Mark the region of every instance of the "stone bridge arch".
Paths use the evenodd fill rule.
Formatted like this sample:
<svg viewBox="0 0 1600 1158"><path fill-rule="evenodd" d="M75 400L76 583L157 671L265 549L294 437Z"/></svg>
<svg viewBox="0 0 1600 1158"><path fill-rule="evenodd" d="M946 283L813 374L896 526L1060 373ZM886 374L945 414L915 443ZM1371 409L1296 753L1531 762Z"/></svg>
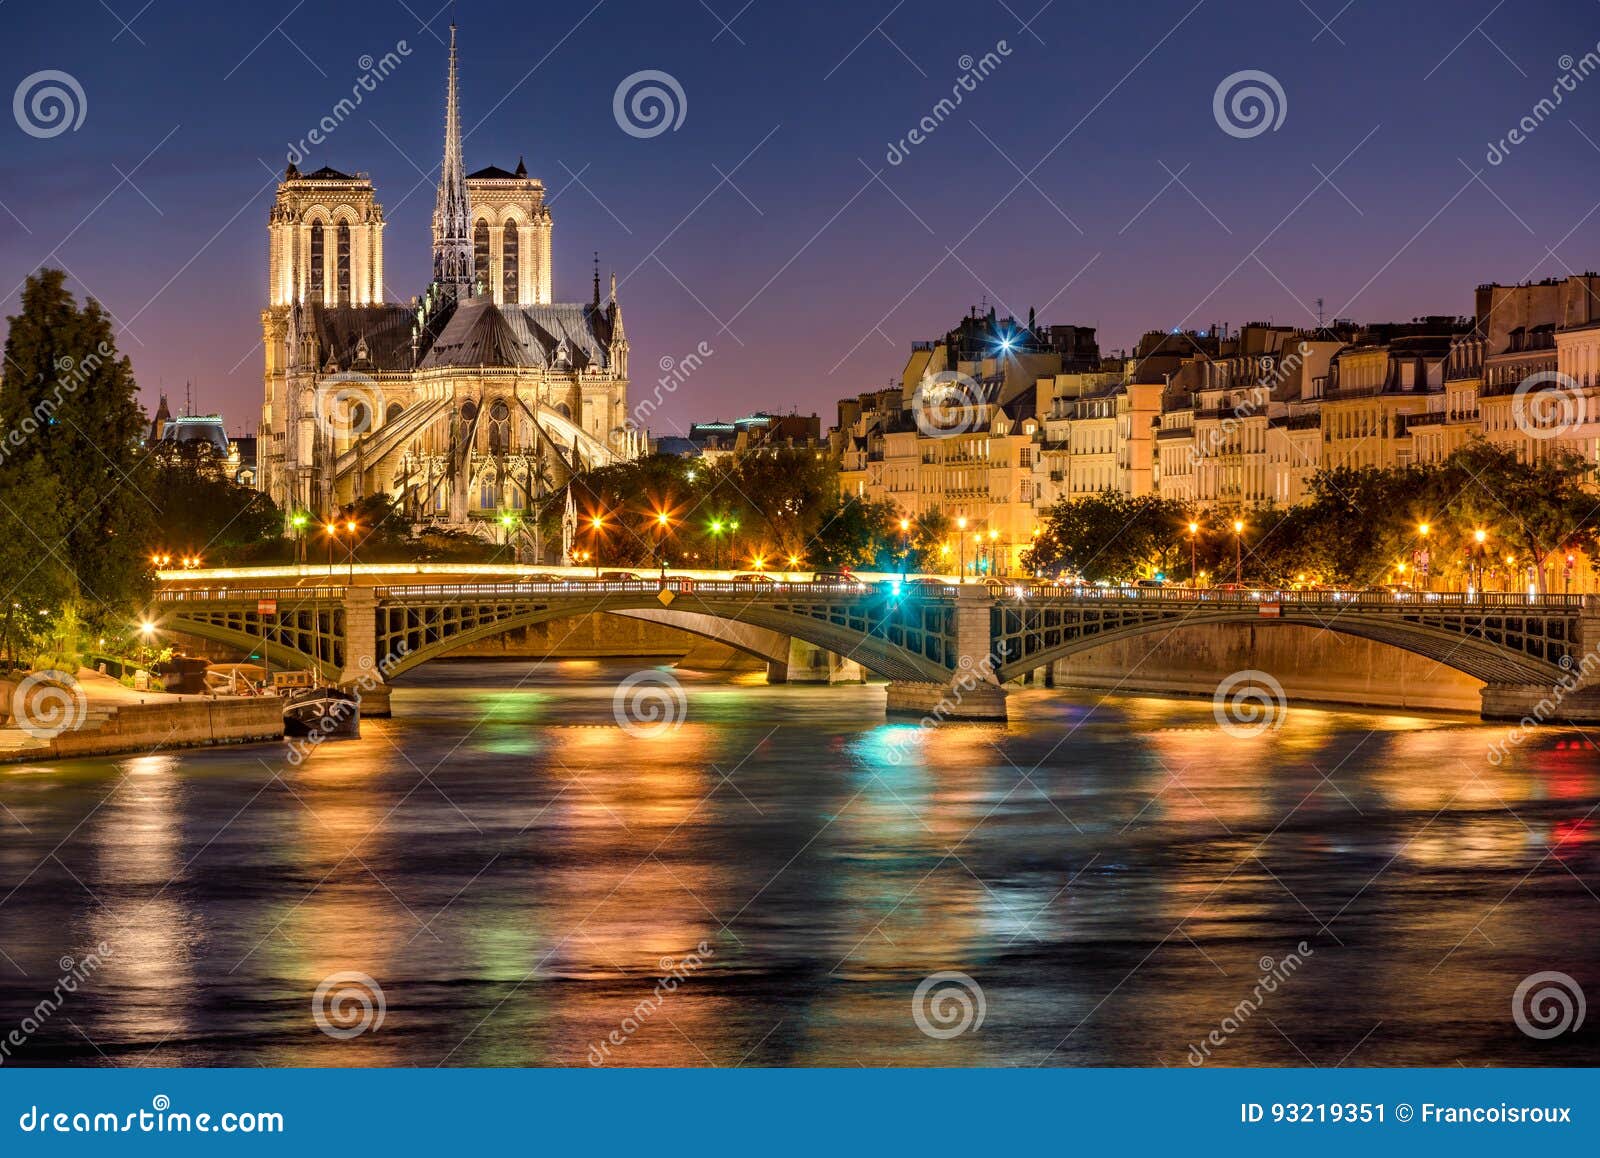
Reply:
<svg viewBox="0 0 1600 1158"><path fill-rule="evenodd" d="M1160 600L1140 596L1000 600L991 613L1000 681L1006 682L1078 652L1140 636L1212 624L1309 627L1367 639L1412 652L1491 685L1548 685L1560 680L1580 659L1585 631L1580 601L1433 602L1426 599L1397 600L1384 596L1334 603L1323 600L1261 600L1248 596L1223 599L1206 594Z"/></svg>

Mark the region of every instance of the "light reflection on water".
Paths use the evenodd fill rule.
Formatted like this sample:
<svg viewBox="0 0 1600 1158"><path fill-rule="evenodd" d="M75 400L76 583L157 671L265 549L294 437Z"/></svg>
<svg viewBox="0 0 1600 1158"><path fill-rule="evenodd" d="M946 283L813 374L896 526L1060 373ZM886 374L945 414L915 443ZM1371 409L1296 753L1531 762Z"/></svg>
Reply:
<svg viewBox="0 0 1600 1158"><path fill-rule="evenodd" d="M112 958L15 1056L35 1064L576 1065L630 1017L641 1024L610 1050L611 1064L1180 1064L1250 990L1262 966L1306 944L1305 967L1213 1055L1226 1064L1590 1064L1595 1029L1539 1043L1514 1029L1509 995L1526 974L1557 968L1599 997L1600 866L1593 812L1600 799L1600 761L1577 733L1544 729L1497 767L1485 755L1500 729L1459 719L1294 708L1280 730L1242 739L1222 733L1207 702L1020 692L1009 724L885 722L880 688L768 688L751 678L683 676L690 709L676 732L641 740L617 727L611 693L629 664L562 664L541 670L477 663L432 666L395 693L396 719L365 722L363 740L327 745L298 767L272 745L0 770L0 1027L17 1024L56 981L60 959L106 941ZM309 1014L318 981L346 969L378 979L388 1005L382 1029L344 1042L323 1035ZM983 1028L945 1041L925 1036L911 1017L916 984L938 970L962 970L984 989ZM657 977L704 942L710 954L664 1002L641 1013Z"/></svg>

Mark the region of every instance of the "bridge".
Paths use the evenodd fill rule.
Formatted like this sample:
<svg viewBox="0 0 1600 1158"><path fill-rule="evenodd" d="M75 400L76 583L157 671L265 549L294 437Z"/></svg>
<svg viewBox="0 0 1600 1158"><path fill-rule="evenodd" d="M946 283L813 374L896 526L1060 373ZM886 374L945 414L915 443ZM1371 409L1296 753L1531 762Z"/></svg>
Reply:
<svg viewBox="0 0 1600 1158"><path fill-rule="evenodd" d="M322 576L319 568L168 574L154 608L158 627L265 654L276 665L313 669L344 685L361 684L379 708L391 679L465 644L526 625L602 612L648 618L723 642L766 660L776 680L792 639L847 659L889 681L888 709L951 718L1004 718L1007 686L1077 652L1141 635L1217 623L1292 624L1361 637L1410 651L1483 681L1483 717L1520 719L1544 705L1553 718L1600 723L1600 596L1312 591L1259 592L1174 588L1067 588L1041 583L952 585L936 581L809 581L793 575L755 581L677 573L662 578L601 581L576 573L481 583L470 568L389 568L374 564ZM283 585L284 573L298 571L296 586Z"/></svg>

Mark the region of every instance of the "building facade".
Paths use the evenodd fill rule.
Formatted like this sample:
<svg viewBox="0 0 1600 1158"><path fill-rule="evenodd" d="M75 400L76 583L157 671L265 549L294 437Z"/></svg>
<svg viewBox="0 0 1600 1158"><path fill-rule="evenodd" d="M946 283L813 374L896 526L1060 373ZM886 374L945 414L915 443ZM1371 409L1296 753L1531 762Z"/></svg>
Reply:
<svg viewBox="0 0 1600 1158"><path fill-rule="evenodd" d="M1510 447L1525 460L1563 451L1600 464L1600 275L1585 274L1535 283L1478 286L1471 317L1427 316L1406 322L1359 325L1346 319L1304 330L1265 324L1146 334L1128 358L1100 359L1089 328L1027 326L972 314L941 340L916 343L897 384L839 402L839 424L830 435L843 494L892 502L909 519L937 512L978 539L1007 545L992 556L996 572L1013 573L1048 507L1104 491L1171 498L1198 510L1237 511L1302 503L1317 472L1330 469L1389 469L1438 463L1476 438ZM919 417L930 383L954 376L967 401L958 429L931 429Z"/></svg>

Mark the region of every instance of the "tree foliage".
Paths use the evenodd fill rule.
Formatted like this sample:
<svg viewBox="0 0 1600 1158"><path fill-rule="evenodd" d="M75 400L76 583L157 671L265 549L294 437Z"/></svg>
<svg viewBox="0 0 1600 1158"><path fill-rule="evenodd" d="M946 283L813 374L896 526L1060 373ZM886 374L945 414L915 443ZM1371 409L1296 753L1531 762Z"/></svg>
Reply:
<svg viewBox="0 0 1600 1158"><path fill-rule="evenodd" d="M1047 509L1041 521L1040 533L1022 559L1024 567L1038 573L1071 573L1092 581L1126 581L1170 568L1188 512L1180 502L1153 495L1131 497L1108 489L1076 500L1064 500Z"/></svg>
<svg viewBox="0 0 1600 1158"><path fill-rule="evenodd" d="M87 627L120 630L148 592L151 578L148 553L154 513L143 484L147 479L140 442L146 423L128 360L117 353L111 317L92 299L80 307L65 287L61 270L45 270L25 280L19 314L10 317L0 389L0 438L4 438L0 486L12 511L0 510L7 538L20 538L70 576L71 598ZM41 523L19 517L18 502L41 508L49 497L60 521ZM40 490L47 478L54 490Z"/></svg>

